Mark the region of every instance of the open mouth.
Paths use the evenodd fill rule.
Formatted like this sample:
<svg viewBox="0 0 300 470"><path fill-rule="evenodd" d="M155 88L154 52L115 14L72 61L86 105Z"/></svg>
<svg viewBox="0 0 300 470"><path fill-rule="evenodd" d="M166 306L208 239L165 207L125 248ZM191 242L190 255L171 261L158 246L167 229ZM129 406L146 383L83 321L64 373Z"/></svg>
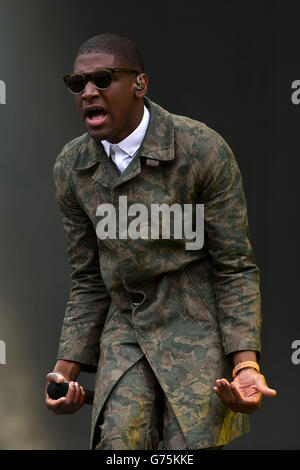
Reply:
<svg viewBox="0 0 300 470"><path fill-rule="evenodd" d="M101 125L105 120L107 115L107 112L102 109L97 108L95 109L88 110L85 114L86 116L86 120L90 125L95 126Z"/></svg>

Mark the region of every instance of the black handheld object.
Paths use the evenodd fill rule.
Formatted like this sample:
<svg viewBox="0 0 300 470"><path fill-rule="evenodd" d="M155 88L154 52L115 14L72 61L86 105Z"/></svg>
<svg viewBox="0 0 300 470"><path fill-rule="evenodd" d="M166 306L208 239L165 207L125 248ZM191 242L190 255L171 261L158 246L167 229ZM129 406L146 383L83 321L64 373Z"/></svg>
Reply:
<svg viewBox="0 0 300 470"><path fill-rule="evenodd" d="M50 382L47 388L47 392L50 398L56 400L64 396L66 396L67 393L69 388L69 383L65 382L60 383ZM94 396L94 392L90 390L85 390L86 394L85 403L88 404L93 404Z"/></svg>

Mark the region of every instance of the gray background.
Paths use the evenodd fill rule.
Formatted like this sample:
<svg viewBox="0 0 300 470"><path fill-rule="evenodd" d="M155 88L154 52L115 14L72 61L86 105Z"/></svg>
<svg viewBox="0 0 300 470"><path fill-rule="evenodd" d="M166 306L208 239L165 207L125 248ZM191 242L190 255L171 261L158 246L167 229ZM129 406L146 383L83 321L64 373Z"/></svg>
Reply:
<svg viewBox="0 0 300 470"><path fill-rule="evenodd" d="M264 398L262 409L252 415L252 432L229 444L227 449L300 449L298 422L300 411L298 394L300 366L291 363L291 341L300 338L298 270L299 262L299 147L298 143L300 106L293 105L291 99L291 82L300 78L299 61L299 1L188 1L90 1L0 0L0 77L7 85L7 104L0 106L1 169L0 174L1 233L0 296L0 339L5 341L7 349L7 365L0 365L0 449L88 449L91 407L86 406L72 416L55 416L45 408L43 398L45 376L54 366L62 321L70 286L64 235L54 196L52 169L55 158L64 144L84 131L71 95L65 89L60 76L71 71L76 50L84 40L98 33L111 32L127 36L136 42L143 53L150 82L149 98L176 114L186 115L204 122L219 132L232 147L242 172L247 199L252 240L261 274L264 322L261 366L270 386L278 390L276 399ZM82 374L81 383L92 386L94 375Z"/></svg>

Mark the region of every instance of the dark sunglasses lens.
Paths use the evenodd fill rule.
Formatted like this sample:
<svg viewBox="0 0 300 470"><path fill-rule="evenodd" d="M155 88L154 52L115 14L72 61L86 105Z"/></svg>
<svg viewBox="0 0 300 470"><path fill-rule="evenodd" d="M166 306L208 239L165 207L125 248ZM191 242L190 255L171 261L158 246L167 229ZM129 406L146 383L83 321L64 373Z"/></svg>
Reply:
<svg viewBox="0 0 300 470"><path fill-rule="evenodd" d="M108 71L104 70L100 70L92 73L92 79L95 86L100 89L104 89L109 87L111 83L112 79L111 73Z"/></svg>
<svg viewBox="0 0 300 470"><path fill-rule="evenodd" d="M69 77L68 77L66 81L68 88L74 93L79 93L83 91L85 87L86 81L83 76L78 75L74 75Z"/></svg>

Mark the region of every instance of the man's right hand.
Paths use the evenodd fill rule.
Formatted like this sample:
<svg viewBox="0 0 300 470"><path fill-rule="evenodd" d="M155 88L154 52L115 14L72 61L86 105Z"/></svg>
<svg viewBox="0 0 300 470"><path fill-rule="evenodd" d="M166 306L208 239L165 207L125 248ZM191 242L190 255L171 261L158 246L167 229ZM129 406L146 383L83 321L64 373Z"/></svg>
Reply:
<svg viewBox="0 0 300 470"><path fill-rule="evenodd" d="M53 372L48 374L46 378L47 380L45 391L45 403L47 408L52 411L56 414L72 414L79 410L83 405L85 400L86 394L82 386L79 385L78 382L68 380L65 376L58 372ZM62 397L56 400L50 398L47 392L47 387L50 382L60 383L65 382L69 383L69 389L65 397Z"/></svg>

